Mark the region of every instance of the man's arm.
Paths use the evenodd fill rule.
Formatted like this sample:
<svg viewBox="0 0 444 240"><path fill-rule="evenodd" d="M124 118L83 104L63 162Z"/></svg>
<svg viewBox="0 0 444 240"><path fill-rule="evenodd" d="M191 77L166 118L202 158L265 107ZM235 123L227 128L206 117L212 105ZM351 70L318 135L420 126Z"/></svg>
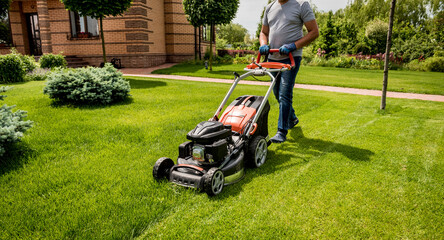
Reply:
<svg viewBox="0 0 444 240"><path fill-rule="evenodd" d="M262 25L261 31L259 39L260 43L260 46L267 45L268 45L269 33L269 26Z"/></svg>
<svg viewBox="0 0 444 240"><path fill-rule="evenodd" d="M295 42L295 44L298 49L308 45L316 39L319 35L319 31L318 26L316 20L313 20L309 21L304 23L304 24L308 32L305 36ZM267 35L267 41L268 39L268 33ZM261 38L262 36L262 31L261 33ZM262 45L262 40L261 43Z"/></svg>

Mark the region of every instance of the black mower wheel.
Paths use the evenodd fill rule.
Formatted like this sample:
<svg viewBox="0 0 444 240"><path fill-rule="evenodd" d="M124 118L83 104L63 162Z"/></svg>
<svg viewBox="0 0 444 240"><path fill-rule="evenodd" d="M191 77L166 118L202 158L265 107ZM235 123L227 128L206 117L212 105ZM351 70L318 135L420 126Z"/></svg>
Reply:
<svg viewBox="0 0 444 240"><path fill-rule="evenodd" d="M266 160L268 151L268 145L266 139L262 136L258 135L260 136L255 136L252 140L248 148L248 158L247 163L250 167L257 168L258 168L264 164Z"/></svg>
<svg viewBox="0 0 444 240"><path fill-rule="evenodd" d="M170 170L174 165L174 163L172 159L165 157L161 157L163 158L158 159L155 164L153 168L153 177L158 181L160 181L166 178L169 178L169 174Z"/></svg>
<svg viewBox="0 0 444 240"><path fill-rule="evenodd" d="M224 176L223 172L219 169L215 167L209 170L204 176L204 189L208 196L214 196L222 192L224 185Z"/></svg>

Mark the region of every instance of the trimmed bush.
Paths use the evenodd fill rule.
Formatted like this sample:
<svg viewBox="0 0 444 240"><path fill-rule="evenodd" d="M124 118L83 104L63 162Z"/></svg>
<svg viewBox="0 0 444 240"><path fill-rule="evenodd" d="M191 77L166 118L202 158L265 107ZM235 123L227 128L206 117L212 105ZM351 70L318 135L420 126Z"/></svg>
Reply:
<svg viewBox="0 0 444 240"><path fill-rule="evenodd" d="M25 55L21 55L20 53L20 57L22 61L24 70L28 73L31 72L39 66L35 60L34 56Z"/></svg>
<svg viewBox="0 0 444 240"><path fill-rule="evenodd" d="M20 57L21 60L23 65L22 66L26 73L28 73L32 71L36 68L38 67L38 63L35 60L34 56L24 55L21 54L14 48L11 49L11 54L14 54Z"/></svg>
<svg viewBox="0 0 444 240"><path fill-rule="evenodd" d="M44 89L44 93L49 95L50 98L60 101L63 103L82 104L88 104L92 105L101 104L108 104L123 100L129 96L130 88L129 82L124 80L122 77L122 73L117 71L109 62L102 68L97 68L91 67L76 69L57 69L49 74L47 80L47 84Z"/></svg>
<svg viewBox="0 0 444 240"><path fill-rule="evenodd" d="M252 58L254 58L256 61L257 55L247 55L241 56L237 55L233 60L233 63L236 64L250 64L252 62Z"/></svg>
<svg viewBox="0 0 444 240"><path fill-rule="evenodd" d="M440 72L444 72L444 57L433 57L426 59L424 62L425 68L428 70L426 71Z"/></svg>
<svg viewBox="0 0 444 240"><path fill-rule="evenodd" d="M10 144L20 141L20 138L23 137L24 132L32 126L32 121L23 121L27 116L25 111L19 110L13 113L12 110L15 106L8 106L5 104L0 107L0 157L5 153L6 149L5 147ZM4 87L0 87L0 94L6 91L10 88ZM0 95L0 100L3 100L4 95Z"/></svg>
<svg viewBox="0 0 444 240"><path fill-rule="evenodd" d="M60 54L44 54L46 55L42 55L39 60L40 66L42 68L50 68L52 69L58 67L66 67L67 65L67 61L66 61L64 56Z"/></svg>
<svg viewBox="0 0 444 240"><path fill-rule="evenodd" d="M26 71L23 63L20 56L17 54L15 54L11 53L13 54L4 55L0 55L0 83L6 83L23 82L26 74Z"/></svg>

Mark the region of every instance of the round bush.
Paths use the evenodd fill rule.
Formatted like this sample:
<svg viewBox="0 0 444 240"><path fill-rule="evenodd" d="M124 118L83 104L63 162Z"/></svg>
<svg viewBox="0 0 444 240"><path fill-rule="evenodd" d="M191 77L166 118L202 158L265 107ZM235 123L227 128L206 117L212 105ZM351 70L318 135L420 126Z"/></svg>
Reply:
<svg viewBox="0 0 444 240"><path fill-rule="evenodd" d="M28 73L33 71L33 70L37 68L37 63L34 58L33 56L24 55L20 55L20 57L22 61L24 70Z"/></svg>
<svg viewBox="0 0 444 240"><path fill-rule="evenodd" d="M10 54L6 55L0 55L0 83L9 83L20 82L24 81L24 76L26 75L26 71L23 63L19 55L15 54Z"/></svg>
<svg viewBox="0 0 444 240"><path fill-rule="evenodd" d="M58 67L66 67L67 65L67 61L66 61L64 56L60 54L54 55L56 54L44 54L46 55L42 55L39 60L40 66L42 68L50 68L52 69Z"/></svg>
<svg viewBox="0 0 444 240"><path fill-rule="evenodd" d="M444 72L444 57L432 57L427 59L426 58L424 65L425 63L425 67L428 71L439 72Z"/></svg>
<svg viewBox="0 0 444 240"><path fill-rule="evenodd" d="M129 82L124 80L122 77L122 73L117 71L109 62L102 68L96 68L92 67L76 69L58 69L48 75L47 80L47 84L44 89L44 93L49 95L50 98L60 101L63 103L82 104L88 104L92 105L101 104L107 104L123 100L129 96L130 88Z"/></svg>
<svg viewBox="0 0 444 240"><path fill-rule="evenodd" d="M19 56L22 62L22 66L26 73L28 73L32 71L39 66L35 60L34 56L24 55L21 54L14 48L11 49L11 54L13 54Z"/></svg>
<svg viewBox="0 0 444 240"><path fill-rule="evenodd" d="M5 104L0 107L0 157L5 153L5 146L19 141L22 136L23 138L23 133L32 126L32 121L23 121L26 117L26 112L21 110L15 112L11 112L14 106L8 106ZM9 88L4 87L0 87L0 93L5 92ZM2 99L6 96L0 95L0 100L4 100Z"/></svg>

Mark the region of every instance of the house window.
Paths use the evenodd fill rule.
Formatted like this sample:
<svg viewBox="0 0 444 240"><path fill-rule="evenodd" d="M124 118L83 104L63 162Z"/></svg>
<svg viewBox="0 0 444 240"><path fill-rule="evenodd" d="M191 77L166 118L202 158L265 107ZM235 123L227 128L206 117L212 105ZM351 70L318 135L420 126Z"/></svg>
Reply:
<svg viewBox="0 0 444 240"><path fill-rule="evenodd" d="M97 19L95 19L89 16L82 16L75 12L70 11L70 15L71 31L72 37L79 38L86 38L91 37L98 36L99 31L98 30L98 24Z"/></svg>
<svg viewBox="0 0 444 240"><path fill-rule="evenodd" d="M9 46L12 44L12 40L11 36L12 36L10 27L9 18L9 14L7 14L3 17L0 17L0 47L5 46Z"/></svg>

